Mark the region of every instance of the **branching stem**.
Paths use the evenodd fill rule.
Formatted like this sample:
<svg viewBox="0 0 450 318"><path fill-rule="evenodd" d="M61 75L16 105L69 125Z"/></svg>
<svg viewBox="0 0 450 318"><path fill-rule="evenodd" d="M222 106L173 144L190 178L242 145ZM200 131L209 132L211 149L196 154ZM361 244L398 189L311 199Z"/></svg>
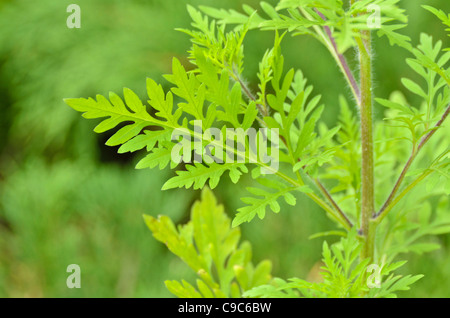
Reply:
<svg viewBox="0 0 450 318"><path fill-rule="evenodd" d="M332 34L331 30L329 26L322 26L329 39L331 46L329 49L332 50L332 54L335 58L349 85L352 91L358 105L359 107L361 104L361 94L360 89L345 57L343 54L339 53L338 47L335 39ZM315 9L318 15L326 22L326 17L317 9Z"/></svg>
<svg viewBox="0 0 450 318"><path fill-rule="evenodd" d="M394 200L398 191L399 190L406 175L414 160L417 156L420 151L430 139L442 125L444 123L450 112L450 105L448 105L446 110L440 120L436 124L433 129L424 136L421 140L418 146L413 148L411 155L408 160L404 167L391 192L388 198L379 211L374 217L377 218L384 214L387 209L391 210L394 205L398 202L398 200Z"/></svg>

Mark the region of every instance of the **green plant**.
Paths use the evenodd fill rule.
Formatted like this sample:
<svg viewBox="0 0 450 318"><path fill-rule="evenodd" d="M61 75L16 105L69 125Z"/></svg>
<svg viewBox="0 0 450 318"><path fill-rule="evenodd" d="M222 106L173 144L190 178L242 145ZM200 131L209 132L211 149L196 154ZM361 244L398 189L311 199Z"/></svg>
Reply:
<svg viewBox="0 0 450 318"><path fill-rule="evenodd" d="M167 287L178 296L321 297L378 297L395 296L398 290L407 290L421 275L396 276L393 272L406 262L396 260L399 254L410 252L424 253L439 248L439 244L424 240L425 236L438 235L450 232L448 172L449 168L448 127L445 122L450 110L450 53L429 35L421 33L419 45L413 46L409 37L397 32L407 25L407 17L396 0L352 0L348 3L338 0L281 0L276 7L261 1L261 12L245 5L242 13L232 10L188 6L194 30L181 30L192 38L193 46L189 52L192 69L188 71L177 58L173 58L172 73L165 78L174 86L167 94L153 79L146 80L151 112L133 91L124 88L124 101L114 92L108 97L65 99L66 103L87 118L107 118L94 129L98 134L122 125L106 143L110 146L120 146L119 152L134 152L145 148L149 154L137 164L137 168L171 167L177 174L163 185L163 189L215 187L226 172L235 184L248 169L259 186L247 188L250 195L241 199L247 205L240 208L232 223L233 227L265 216L267 209L280 213L279 199L295 206L297 193L305 195L319 205L336 224L337 228L315 236L341 235L341 241L331 246L323 244L323 283L312 283L296 278L287 281L276 278L268 280L269 266L265 263L253 269L245 248L237 248L238 231L230 229L208 189L204 191L202 203L194 204L191 223L177 231L169 219L145 218L155 236L199 274L197 289L188 283L166 282ZM329 50L347 82L359 116L355 116L344 95L339 98L340 112L338 125L330 129L320 118L325 109L300 70L291 69L285 73L281 44L287 33L313 36ZM374 35L387 38L390 44L399 46L412 55L405 61L416 74L416 78L402 78L402 83L408 92L418 96L420 102L411 102L400 92L393 92L389 98L373 97L373 58L372 39ZM243 79L245 34L254 29L271 30L275 33L274 46L265 53L259 64L258 90L255 95ZM359 76L355 76L345 57L353 48L358 52ZM450 20L443 11L423 6L448 26ZM375 120L374 105L385 106L385 121ZM264 275L249 284L249 280L260 268ZM266 153L262 143L252 144L254 140L272 142ZM253 139L244 133L259 127ZM237 133L229 139L227 133L231 127ZM208 236L201 229L218 229ZM377 24L375 33L369 22ZM375 12L380 12L378 23Z"/></svg>

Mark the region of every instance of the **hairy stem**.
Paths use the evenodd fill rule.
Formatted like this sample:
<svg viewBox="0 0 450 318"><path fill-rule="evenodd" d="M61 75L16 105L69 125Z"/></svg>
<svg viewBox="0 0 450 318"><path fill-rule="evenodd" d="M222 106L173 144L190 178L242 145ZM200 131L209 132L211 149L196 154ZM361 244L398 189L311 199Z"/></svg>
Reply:
<svg viewBox="0 0 450 318"><path fill-rule="evenodd" d="M338 205L334 200L331 195L319 180L318 178L314 179L314 180L317 186L318 186L322 193L325 197L346 222L350 227L353 227L353 223L350 220L345 213Z"/></svg>
<svg viewBox="0 0 450 318"><path fill-rule="evenodd" d="M366 30L361 31L361 39L358 39L360 66L361 105L360 109L361 131L362 153L361 184L361 233L365 238L365 244L360 258L369 258L373 259L374 249L374 244L375 226L371 226L371 220L374 213L374 165L373 142L373 124L372 85L371 70L372 66L371 47L371 36L370 31Z"/></svg>
<svg viewBox="0 0 450 318"><path fill-rule="evenodd" d="M233 74L232 78L238 82L241 86L242 90L249 100L256 102L256 98L244 82L237 74ZM267 110L263 105L256 103L256 106L258 110L263 117L267 117L269 115Z"/></svg>
<svg viewBox="0 0 450 318"><path fill-rule="evenodd" d="M328 37L331 45L330 50L332 50L333 55L335 58L351 89L359 107L361 103L361 94L360 89L350 68L344 55L339 52L335 39L332 34L331 30L329 26L324 26L323 28ZM326 17L317 9L315 9L318 15L326 22Z"/></svg>

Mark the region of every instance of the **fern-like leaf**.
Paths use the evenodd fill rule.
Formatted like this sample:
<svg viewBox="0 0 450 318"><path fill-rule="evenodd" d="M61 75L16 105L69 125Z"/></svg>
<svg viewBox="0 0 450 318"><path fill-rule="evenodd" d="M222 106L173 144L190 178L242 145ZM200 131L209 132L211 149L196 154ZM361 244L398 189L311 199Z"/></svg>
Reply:
<svg viewBox="0 0 450 318"><path fill-rule="evenodd" d="M216 187L223 173L229 171L230 178L235 184L243 173L249 172L244 163L228 163L223 164L213 163L208 166L202 164L186 165L187 171L177 171L177 175L166 182L163 187L163 190L181 187L199 189L203 188L208 180L209 187L213 189Z"/></svg>
<svg viewBox="0 0 450 318"><path fill-rule="evenodd" d="M185 281L166 281L166 285L170 292L179 297L241 297L241 293L260 285L267 284L271 279L271 264L267 261L262 261L255 267L251 261L251 246L245 242L239 245L240 235L240 228L230 228L230 220L224 211L223 206L218 204L211 190L205 188L202 192L201 200L194 204L191 211L191 221L187 224L176 228L168 217L161 216L157 219L147 215L144 216L145 221L156 239L166 244L170 251L182 259L198 276L196 287Z"/></svg>

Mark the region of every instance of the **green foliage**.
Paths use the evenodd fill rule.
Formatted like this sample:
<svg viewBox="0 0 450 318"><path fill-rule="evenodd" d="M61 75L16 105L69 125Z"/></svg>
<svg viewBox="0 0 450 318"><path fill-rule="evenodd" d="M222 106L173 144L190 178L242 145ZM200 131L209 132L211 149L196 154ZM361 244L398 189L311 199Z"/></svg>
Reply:
<svg viewBox="0 0 450 318"><path fill-rule="evenodd" d="M232 74L236 76L242 74L243 68L243 42L248 29L249 28L245 28L240 32L234 32L226 33L225 26L217 27L214 20L210 22L207 16L204 16L192 6L188 5L188 11L192 19L192 26L199 31L194 31L183 29L177 29L191 36L193 44L206 49L205 56L221 69L227 69ZM191 51L191 59L195 60L196 58L195 53Z"/></svg>
<svg viewBox="0 0 450 318"><path fill-rule="evenodd" d="M240 200L249 205L238 209L238 213L233 221L233 226L237 226L245 222L250 222L257 214L260 219L265 218L266 207L269 206L272 211L276 213L280 212L280 206L277 200L281 197L283 197L286 203L294 207L296 203L296 198L290 192L297 190L301 192L307 192L311 190L306 186L296 188L294 187L286 187L285 184L268 178L260 178L256 181L265 188L248 187L247 191L257 197L244 197ZM267 191L267 188L271 189L273 191ZM263 197L263 199L257 198L259 197Z"/></svg>
<svg viewBox="0 0 450 318"><path fill-rule="evenodd" d="M144 216L145 222L152 232L155 238L165 244L169 250L186 263L199 277L196 282L197 289L186 281L166 281L165 283L170 292L179 297L185 298L214 297L241 297L242 293L254 287L268 283L271 278L271 262L263 261L254 267L251 261L251 245L247 242L239 243L241 234L239 228L231 228L229 219L224 210L223 206L219 205L211 190L205 188L202 192L201 200L194 203L191 212L191 220L185 225L176 227L168 216L160 216L156 219L148 215Z"/></svg>
<svg viewBox="0 0 450 318"><path fill-rule="evenodd" d="M245 163L227 162L196 163L187 166L186 170L178 170L176 175L164 185L163 189L182 187L198 189L208 183L211 188L215 188L224 172L228 172L232 181L236 183L242 174L248 172L247 163L253 159L257 169L268 169L289 183L292 179L287 175L273 169L261 157L253 158L247 153L242 153L229 147L225 140L219 141L210 139L196 131L192 119L202 121L202 129L207 130L215 126L225 132L227 122L236 128L249 129L258 121L265 127L279 129L281 137L285 142L281 149L280 160L293 165L300 161L301 165L294 165L294 172L304 167L306 172L313 172L315 168L330 160L334 150L326 147L330 140L339 129L322 129L320 138L316 138L315 128L324 107L318 105L320 96L307 100L313 88L307 85L301 72L289 71L282 80L284 60L280 48L281 37L276 34L274 49L262 67L272 74L270 82L275 94L267 94L267 105L260 105L250 93L245 100L241 94L249 92L239 75L233 71L240 62L232 65L230 69L211 58L210 52L197 46L195 38L191 58L197 69L188 73L178 59L173 59L172 74L165 76L174 86L171 92L165 93L161 85L157 85L153 80L147 79L147 90L150 105L155 111L155 115L151 115L135 93L128 89L124 89L124 101L114 93L110 93L109 100L99 94L96 100L80 98L66 99L66 103L76 110L82 112L85 118L109 118L101 122L94 130L99 133L115 128L119 124L126 125L120 129L107 141L107 145L113 146L121 144L120 152L136 151L146 147L149 154L137 164L137 168L156 167L165 168L170 162L173 169L177 166L175 162L170 160L175 144L166 139L176 131L185 131L193 139L200 139L203 145L210 143L225 149L225 157L236 154L245 157ZM276 199L282 194L297 190L307 193L312 193L301 181L292 185L279 183L279 195L247 199L246 220L250 222L259 206L264 209L268 205L276 206ZM174 111L174 94L183 99ZM191 16L197 17L199 13L190 7ZM263 118L257 117L257 110L263 111ZM158 127L159 130L151 131L148 127ZM238 80L231 86L230 78ZM263 211L258 211L260 218L264 215ZM206 34L215 37L215 32ZM205 103L209 104L205 112ZM271 110L273 116L267 116ZM286 103L289 98L291 105ZM233 224L240 224L239 220Z"/></svg>
<svg viewBox="0 0 450 318"><path fill-rule="evenodd" d="M244 294L244 296L251 297L263 297L267 298L280 297L294 297L317 298L329 297L334 298L342 298L369 297L373 298L386 297L396 297L395 291L409 290L409 286L424 276L418 275L414 276L408 275L404 277L397 275L394 276L393 271L403 266L406 262L402 261L389 264L384 263L380 264L373 264L369 267L369 258L359 262L358 258L362 247L361 243L357 238L356 231L351 231L347 237L334 244L330 247L325 241L323 245L322 259L323 263L321 274L323 281L319 283L313 283L297 278L289 279L287 282L281 279L274 279L272 284L256 287ZM366 273L374 271L374 275L370 276Z"/></svg>
<svg viewBox="0 0 450 318"><path fill-rule="evenodd" d="M450 110L449 52L443 52L441 40L434 43L431 36L421 33L418 47L413 47L409 37L397 32L406 26L407 19L397 0L353 0L349 6L338 0L282 0L276 7L261 1L262 13L244 5L244 13L228 10L188 6L194 30L181 29L192 41L188 66L175 57L172 62L172 73L165 76L172 88L167 92L151 78L147 80L148 107L131 89L124 89L124 99L111 92L108 99L99 94L96 99L75 98L65 99L66 103L89 119L104 118L94 131L100 133L120 127L106 143L109 147L121 145L118 152L134 152L145 148L149 154L137 164L137 168L170 167L177 173L164 184L163 189L216 187L227 172L232 183L238 183L248 171L260 186L246 188L251 195L241 198L245 206L240 208L232 223L233 230L209 190L203 190L202 201L193 206L190 223L177 229L169 218L144 217L157 239L163 242L199 275L196 286L184 281L165 282L168 289L178 297L238 297L242 295L254 297L392 297L419 279L420 275L395 276L393 271L406 263L393 260L401 253L432 251L441 245L423 241L426 237L449 233L448 204L449 155L446 120ZM238 246L239 234L237 227L258 217L264 219L268 209L279 213L281 200L294 207L297 193L303 194L319 205L336 224L337 228L327 233L344 235L343 240L333 245L323 244L323 283L312 283L296 278L286 281L278 279L268 282L269 265L261 265L265 283L259 277L259 265L253 270L247 245ZM322 119L327 108L321 102L321 95L312 95L313 85L308 85L302 71L292 68L286 71L281 43L287 33L312 35L328 49L349 83L355 106L364 111L360 125L345 97L339 97L339 125L329 128ZM402 85L422 101L411 105L401 93L394 91L389 99L375 98L379 105L386 107L385 122L367 120L372 92L371 84L358 84L343 54L352 48L360 51L360 82L370 77L371 52L368 43L371 29L367 23L371 16L367 9L373 5L381 10L381 24L376 33L413 55L405 62L421 79L401 78ZM244 79L244 45L246 34L255 29L275 31L274 46L267 50L258 64L258 92L254 94ZM259 126L258 140L264 137L272 143L267 153L278 153L278 166L272 166L260 152L264 147L260 142L255 146L257 155L248 150L250 136L237 141L227 135L229 127L244 133ZM380 285L375 288L369 287L367 269L379 268ZM369 155L375 159L374 178L362 172L364 154L367 165ZM433 184L424 198L419 195L425 179ZM179 148L179 137L195 149ZM363 204L368 198L375 203L369 210ZM426 8L443 20L441 11ZM183 165L173 157L185 158ZM213 131L221 133L225 138L214 135ZM420 197L419 201L403 198Z"/></svg>
<svg viewBox="0 0 450 318"><path fill-rule="evenodd" d="M422 7L434 14L437 17L442 21L442 23L448 27L446 30L448 32L450 37L450 14L447 14L443 11L427 5L423 5ZM450 50L450 48L445 49L448 50Z"/></svg>
<svg viewBox="0 0 450 318"><path fill-rule="evenodd" d="M263 30L277 30L286 29L294 35L310 34L327 46L331 44L319 27L326 26L333 29L340 54L346 51L351 47L355 46L361 35L358 31L368 29L367 22L371 15L367 8L371 5L379 6L381 14L381 25L378 35L387 37L392 45L396 44L407 49L411 47L409 37L400 34L396 31L406 26L407 18L403 10L397 6L399 0L371 0L355 1L347 10L344 6L344 1L323 1L283 0L275 7L265 2L261 2L261 8L267 18L262 17L252 7L244 6L245 13L240 13L233 10L226 11L207 7L201 7L202 11L214 18L222 25L231 24L241 24L249 23L249 28L259 28ZM386 24L393 21L397 24Z"/></svg>
<svg viewBox="0 0 450 318"><path fill-rule="evenodd" d="M403 127L409 130L410 138L404 138L412 142L413 147L417 147L421 139L434 128L430 125L439 120L445 110L446 106L450 103L450 89L446 82L446 78L438 75L445 75L444 71L450 59L450 51L439 57L443 43L439 41L433 46L432 37L426 34L422 33L420 39L420 43L417 48L412 51L416 58L414 59L407 59L408 64L414 72L418 74L426 84L426 88L422 89L422 84L407 78L403 78L402 82L406 89L422 98L423 102L419 107L379 98L376 100L382 105L388 108L396 110L398 115L390 117L389 120L395 122L399 127Z"/></svg>
<svg viewBox="0 0 450 318"><path fill-rule="evenodd" d="M340 203L345 205L347 211L351 211L357 220L360 208L359 204L360 200L360 190L361 180L360 174L361 164L360 160L361 146L361 142L359 132L360 129L357 117L352 113L346 100L342 95L339 99L340 104L339 123L341 127L336 139L338 143L343 146L337 148L333 160L333 164L328 167L327 171L322 178L337 180L338 184L329 191L332 193L342 193L343 196Z"/></svg>

